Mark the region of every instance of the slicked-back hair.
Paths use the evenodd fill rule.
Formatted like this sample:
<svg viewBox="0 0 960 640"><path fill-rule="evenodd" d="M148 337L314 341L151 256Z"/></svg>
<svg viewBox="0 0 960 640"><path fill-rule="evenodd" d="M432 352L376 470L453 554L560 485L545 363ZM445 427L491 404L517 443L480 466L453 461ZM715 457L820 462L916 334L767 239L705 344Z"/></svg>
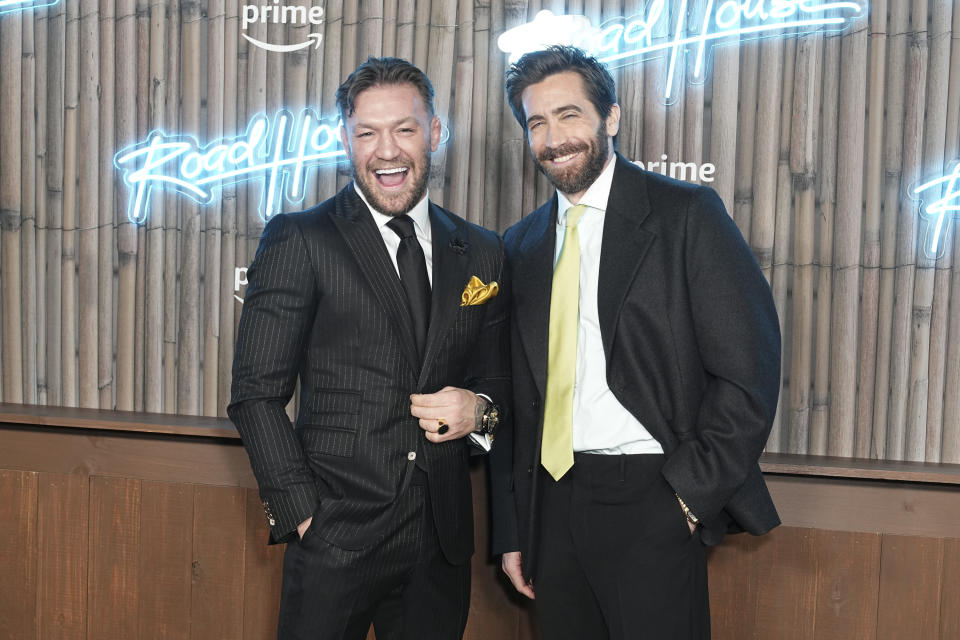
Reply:
<svg viewBox="0 0 960 640"><path fill-rule="evenodd" d="M508 101L515 117L526 132L526 118L522 103L522 95L526 88L542 81L549 76L568 71L576 72L583 80L585 90L591 102L604 121L609 115L612 107L616 102L616 89L614 80L606 68L595 58L586 54L583 50L572 46L553 45L545 49L524 54L517 62L511 65L506 74L505 85Z"/></svg>
<svg viewBox="0 0 960 640"><path fill-rule="evenodd" d="M363 91L377 86L402 85L407 84L412 86L418 91L431 118L434 114L434 89L429 79L423 71L405 59L390 57L377 58L372 56L356 68L338 88L336 94L336 101L340 116L343 122L354 113L356 99Z"/></svg>

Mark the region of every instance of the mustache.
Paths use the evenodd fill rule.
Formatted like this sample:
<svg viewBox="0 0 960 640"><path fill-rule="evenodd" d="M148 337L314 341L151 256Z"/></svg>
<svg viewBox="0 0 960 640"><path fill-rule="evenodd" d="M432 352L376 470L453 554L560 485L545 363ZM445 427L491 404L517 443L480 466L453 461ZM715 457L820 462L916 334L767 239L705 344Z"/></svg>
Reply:
<svg viewBox="0 0 960 640"><path fill-rule="evenodd" d="M558 147L546 149L538 155L538 160L542 161L551 161L557 158L575 153L589 150L589 145L585 142L577 143L566 143Z"/></svg>

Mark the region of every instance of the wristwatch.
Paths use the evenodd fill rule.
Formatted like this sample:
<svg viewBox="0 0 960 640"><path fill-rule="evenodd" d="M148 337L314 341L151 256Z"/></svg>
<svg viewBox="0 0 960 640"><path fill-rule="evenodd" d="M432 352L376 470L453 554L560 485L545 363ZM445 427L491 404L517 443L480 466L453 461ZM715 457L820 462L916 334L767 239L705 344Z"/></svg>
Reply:
<svg viewBox="0 0 960 640"><path fill-rule="evenodd" d="M500 411L500 407L494 403L488 398L482 395L478 395L477 398L478 403L476 416L476 420L474 432L486 435L492 440L497 425L499 421Z"/></svg>

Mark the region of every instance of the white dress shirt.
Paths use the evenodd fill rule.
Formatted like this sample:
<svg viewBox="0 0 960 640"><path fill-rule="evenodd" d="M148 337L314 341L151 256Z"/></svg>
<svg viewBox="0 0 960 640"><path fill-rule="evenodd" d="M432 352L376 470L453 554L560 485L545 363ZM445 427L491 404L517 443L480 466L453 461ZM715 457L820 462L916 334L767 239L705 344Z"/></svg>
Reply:
<svg viewBox="0 0 960 640"><path fill-rule="evenodd" d="M587 207L578 224L580 253L580 276L579 319L573 414L573 448L575 452L587 452L597 454L638 454L663 453L662 447L633 415L623 407L610 390L606 377L606 360L603 348L598 312L598 296L599 272L604 221L616 162L612 154L601 174L585 193L578 203ZM573 204L558 190L558 207L557 234L555 262L559 257L564 237L567 211Z"/></svg>

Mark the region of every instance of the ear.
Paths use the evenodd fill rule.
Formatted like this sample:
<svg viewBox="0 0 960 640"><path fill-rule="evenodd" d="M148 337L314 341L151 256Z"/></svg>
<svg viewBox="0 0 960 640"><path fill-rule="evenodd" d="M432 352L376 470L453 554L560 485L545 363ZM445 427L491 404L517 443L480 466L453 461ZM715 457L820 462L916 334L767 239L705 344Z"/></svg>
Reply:
<svg viewBox="0 0 960 640"><path fill-rule="evenodd" d="M438 116L434 115L430 123L430 144L431 152L436 152L439 146L440 141L442 137L442 126Z"/></svg>
<svg viewBox="0 0 960 640"><path fill-rule="evenodd" d="M619 104L615 103L611 107L610 112L605 121L606 129L607 134L611 137L615 136L619 132L620 114L621 116Z"/></svg>

